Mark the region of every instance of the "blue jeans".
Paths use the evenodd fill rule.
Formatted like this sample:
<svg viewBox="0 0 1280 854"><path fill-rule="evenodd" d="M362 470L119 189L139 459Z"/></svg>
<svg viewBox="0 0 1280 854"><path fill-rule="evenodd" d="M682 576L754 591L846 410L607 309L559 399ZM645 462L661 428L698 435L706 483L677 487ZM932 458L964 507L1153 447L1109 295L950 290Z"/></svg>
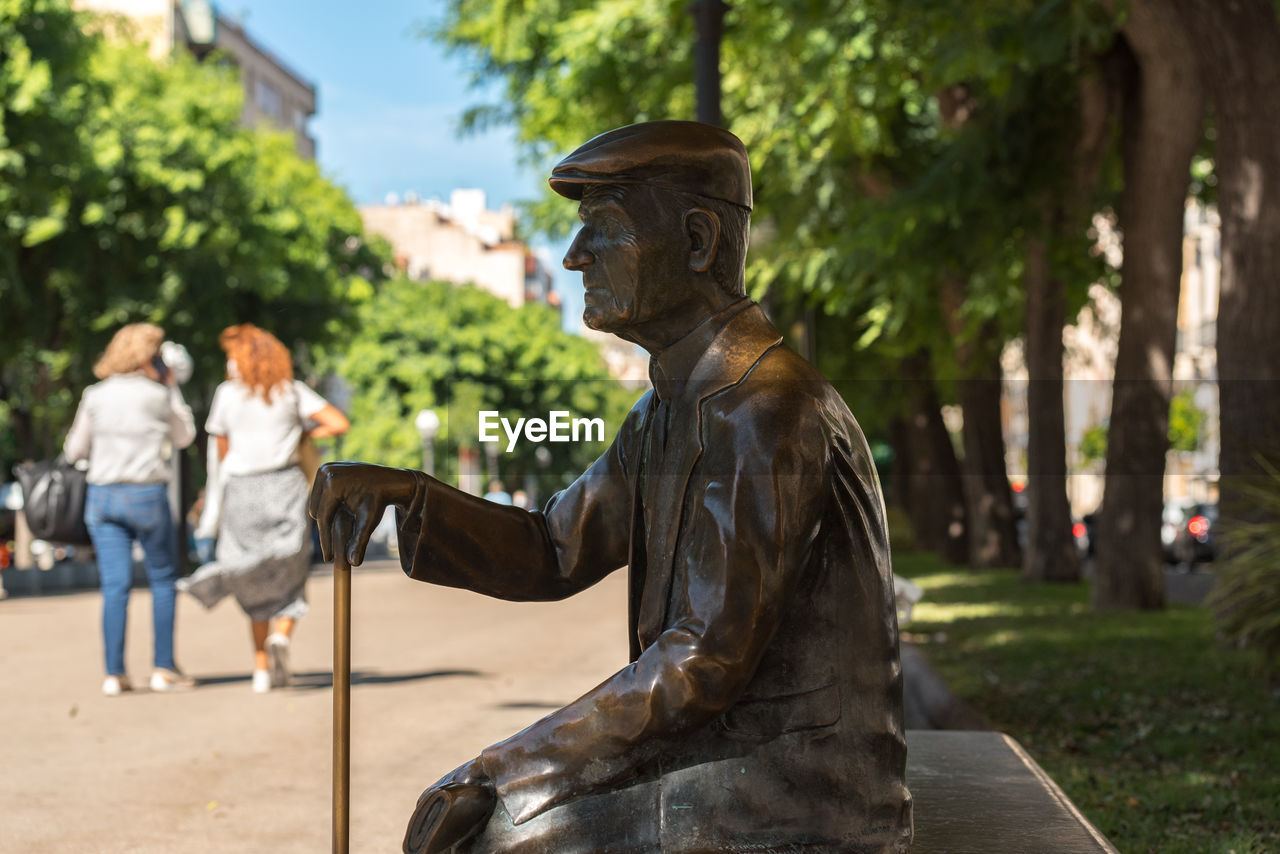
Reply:
<svg viewBox="0 0 1280 854"><path fill-rule="evenodd" d="M90 484L87 491L85 519L96 553L103 597L102 627L104 639L106 672L110 675L124 675L124 651L128 601L132 578L132 543L136 539L143 548L144 562L153 600L154 667L174 669L173 638L174 629L176 564L175 536L165 484Z"/></svg>

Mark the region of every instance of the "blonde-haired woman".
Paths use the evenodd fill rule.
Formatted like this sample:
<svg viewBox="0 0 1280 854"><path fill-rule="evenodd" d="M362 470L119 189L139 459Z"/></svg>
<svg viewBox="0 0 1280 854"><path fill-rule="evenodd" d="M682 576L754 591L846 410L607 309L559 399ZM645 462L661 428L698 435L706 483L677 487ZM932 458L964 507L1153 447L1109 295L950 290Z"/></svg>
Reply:
<svg viewBox="0 0 1280 854"><path fill-rule="evenodd" d="M227 378L216 390L205 429L215 441L222 473L226 476L215 559L179 584L209 608L228 594L234 596L250 620L254 651L253 691L262 693L289 683L289 649L295 621L306 613L305 582L310 566L310 525L306 512L309 484L299 467L298 446L304 434L316 438L342 435L349 427L346 416L293 376L290 353L274 335L249 323L226 328L219 340L228 357Z"/></svg>
<svg viewBox="0 0 1280 854"><path fill-rule="evenodd" d="M173 451L190 445L195 434L192 412L183 399L174 376L159 358L165 332L153 323L133 323L117 331L93 371L101 381L86 388L63 447L69 461L89 460L85 520L96 552L103 599L102 625L106 671L103 692L113 696L132 689L124 665L125 628L132 575L132 551L134 540L142 545L147 578L151 589L154 647L150 687L154 692L187 689L195 683L180 672L174 663L175 582L178 576L175 533L170 514L168 489Z"/></svg>

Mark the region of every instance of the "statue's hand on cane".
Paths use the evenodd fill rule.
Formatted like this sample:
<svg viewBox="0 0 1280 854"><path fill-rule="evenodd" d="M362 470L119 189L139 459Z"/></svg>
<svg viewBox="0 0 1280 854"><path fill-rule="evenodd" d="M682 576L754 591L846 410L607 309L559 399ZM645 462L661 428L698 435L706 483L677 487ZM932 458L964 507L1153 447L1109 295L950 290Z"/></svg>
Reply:
<svg viewBox="0 0 1280 854"><path fill-rule="evenodd" d="M352 521L350 539L342 543L340 535L338 545L343 548L350 565L357 566L362 563L369 540L388 506L394 505L406 509L412 504L420 476L408 470L353 462L326 463L318 470L309 500L309 513L317 522L323 560L327 562L334 560L334 534L341 531L334 523L342 513Z"/></svg>
<svg viewBox="0 0 1280 854"><path fill-rule="evenodd" d="M317 522L324 561L335 560L335 544L347 564L357 567L362 562L369 540L388 506L409 510L420 487L419 475L407 470L358 463L342 462L324 464L318 471L309 501L309 512ZM484 826L497 804L495 786L485 773L479 758L453 771L423 793L408 826L404 843L405 854L438 854L473 836ZM345 784L341 785L342 795L335 798L336 811L341 811L341 827L335 831L335 839L342 836L341 851L346 850ZM337 669L335 665L335 690L337 686Z"/></svg>
<svg viewBox="0 0 1280 854"><path fill-rule="evenodd" d="M318 470L309 502L309 512L317 521L324 560L334 562L333 803L332 851L336 854L350 854L350 693L351 567L362 562L369 539L388 505L395 504L408 510L421 487L420 476L412 472L357 463L330 463ZM335 554L334 539L340 552Z"/></svg>

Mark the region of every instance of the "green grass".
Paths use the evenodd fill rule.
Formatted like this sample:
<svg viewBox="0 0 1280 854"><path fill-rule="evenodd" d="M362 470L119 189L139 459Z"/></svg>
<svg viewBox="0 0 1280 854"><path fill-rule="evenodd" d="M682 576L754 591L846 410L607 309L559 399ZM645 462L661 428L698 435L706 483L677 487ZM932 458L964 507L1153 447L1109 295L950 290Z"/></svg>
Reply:
<svg viewBox="0 0 1280 854"><path fill-rule="evenodd" d="M1207 610L1178 606L1159 612L1098 614L1090 609L1087 585L1024 584L1013 571L970 572L947 566L929 554L896 555L894 571L920 585L926 593L904 630L957 694L1022 743L1097 827L1123 852L1183 854L1257 854L1280 851L1280 692L1261 678L1254 655L1220 646Z"/></svg>

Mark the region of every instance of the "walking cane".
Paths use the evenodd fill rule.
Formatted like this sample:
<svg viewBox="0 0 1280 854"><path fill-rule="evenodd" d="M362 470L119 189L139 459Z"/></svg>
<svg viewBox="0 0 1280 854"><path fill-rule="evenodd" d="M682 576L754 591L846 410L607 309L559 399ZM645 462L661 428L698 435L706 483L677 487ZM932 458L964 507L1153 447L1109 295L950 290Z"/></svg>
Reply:
<svg viewBox="0 0 1280 854"><path fill-rule="evenodd" d="M337 537L333 545L334 565L333 732L332 845L332 854L349 854L350 746L350 693L351 567L347 558L347 548L352 535L353 524L345 514L339 513L334 521Z"/></svg>

